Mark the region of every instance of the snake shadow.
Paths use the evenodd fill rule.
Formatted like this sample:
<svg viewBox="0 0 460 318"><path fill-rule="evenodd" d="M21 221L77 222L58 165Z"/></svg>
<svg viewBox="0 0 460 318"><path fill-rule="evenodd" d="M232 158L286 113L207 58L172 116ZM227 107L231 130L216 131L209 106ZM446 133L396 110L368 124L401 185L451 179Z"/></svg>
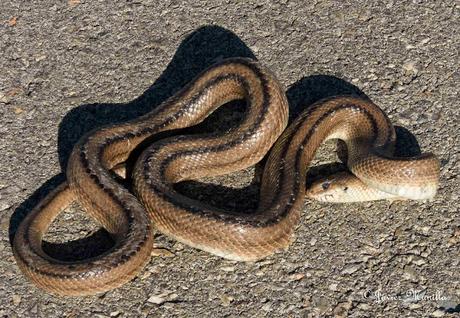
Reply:
<svg viewBox="0 0 460 318"><path fill-rule="evenodd" d="M74 145L84 134L107 125L128 121L149 112L175 93L206 68L223 59L231 57L246 57L257 59L253 53L238 36L228 30L218 26L203 26L192 32L182 41L165 70L141 96L127 103L105 103L85 104L73 109L64 117L59 126L58 137L58 147L59 161L62 171L66 170L68 159ZM299 80L290 87L287 92L290 108L290 118L293 118L308 106L321 99L336 95L352 95L367 98L365 94L355 86L339 78L328 75L312 75ZM250 211L255 210L258 199L258 184L256 177L249 186L239 189L194 181L189 181L178 185L177 189L192 198L208 202L220 208L229 209L239 208ZM44 249L52 256L65 260L75 260L95 256L110 247L113 242L109 239L101 239L109 235L102 229L90 236L62 244L44 243ZM65 174L61 173L51 178L40 187L13 212L9 225L9 239L12 244L17 227L31 209L54 188L65 180ZM219 130L223 131L240 120L245 110L245 105L240 102L234 102L220 108L196 129L196 132ZM409 143L419 149L415 139L408 131L403 129L408 135L403 137L412 136ZM311 169L313 175L318 168Z"/></svg>

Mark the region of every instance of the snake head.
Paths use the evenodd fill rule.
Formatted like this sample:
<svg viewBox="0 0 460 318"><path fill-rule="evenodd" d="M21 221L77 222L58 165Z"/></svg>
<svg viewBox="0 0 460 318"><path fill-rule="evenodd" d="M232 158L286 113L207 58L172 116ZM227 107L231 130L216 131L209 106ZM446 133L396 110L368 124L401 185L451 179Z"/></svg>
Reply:
<svg viewBox="0 0 460 318"><path fill-rule="evenodd" d="M347 172L342 172L326 177L321 178L313 182L311 186L307 189L306 194L308 198L318 201L325 202L332 202L337 203L346 202L350 202L349 193L349 183L350 177L353 178L353 175Z"/></svg>
<svg viewBox="0 0 460 318"><path fill-rule="evenodd" d="M319 201L324 202L339 203L360 202L379 200L388 200L392 201L399 200L405 200L405 198L370 187L350 172L343 171L330 176L319 179L313 182L311 186L305 191L308 198Z"/></svg>

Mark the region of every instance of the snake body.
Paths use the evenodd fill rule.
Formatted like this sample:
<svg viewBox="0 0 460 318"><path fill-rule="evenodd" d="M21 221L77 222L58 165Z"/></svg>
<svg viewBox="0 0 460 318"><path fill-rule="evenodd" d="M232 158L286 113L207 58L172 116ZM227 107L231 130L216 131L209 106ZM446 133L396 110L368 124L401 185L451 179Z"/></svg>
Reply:
<svg viewBox="0 0 460 318"><path fill-rule="evenodd" d="M209 68L175 95L150 113L128 123L103 128L86 135L76 144L70 157L67 172L67 183L63 183L42 200L26 217L18 228L13 244L14 255L20 268L28 278L41 288L58 295L87 295L113 289L132 279L148 263L153 242L152 225L161 232L189 245L229 259L244 261L255 261L288 247L299 219L305 198L305 180L308 167L322 141L334 138L342 139L347 144L349 169L366 185L392 195L415 199L426 199L434 196L438 185L439 163L435 156L430 154L408 159L391 157L395 138L395 132L388 118L381 109L369 101L352 97L336 97L321 101L308 108L286 129L288 117L288 104L283 88L272 73L257 62L247 59L238 58L225 60ZM115 239L114 247L100 256L77 262L66 262L51 258L42 249L42 238L53 220L74 199L81 203L89 215L98 221ZM174 184L181 181L224 174L248 167L260 161L271 148L262 178L259 205L254 214L241 211L224 211L184 196L174 190ZM131 152L144 140L163 131L183 128L198 124L219 106L236 99L245 99L248 105L244 118L238 126L223 134L214 134L170 137L156 142L143 151L133 170L133 192L128 191L115 180L112 169L127 160Z"/></svg>

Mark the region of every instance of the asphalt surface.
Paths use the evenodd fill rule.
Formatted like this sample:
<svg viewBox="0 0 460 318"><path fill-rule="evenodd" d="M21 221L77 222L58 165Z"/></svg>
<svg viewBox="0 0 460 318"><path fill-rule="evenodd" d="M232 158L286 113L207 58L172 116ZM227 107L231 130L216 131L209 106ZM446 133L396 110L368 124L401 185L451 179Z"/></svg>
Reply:
<svg viewBox="0 0 460 318"><path fill-rule="evenodd" d="M354 1L189 1L122 1L109 3L83 0L21 2L7 0L0 2L0 234L0 317L195 317L199 316L290 317L455 317L460 315L460 231L458 178L460 57L460 4L455 1L371 1L361 4ZM429 202L382 202L336 205L307 202L295 240L289 250L256 263L231 262L179 244L159 234L152 260L138 278L118 289L94 297L62 298L49 295L30 284L16 266L10 244L18 223L38 200L64 179L63 172L73 144L86 132L94 128L134 118L154 108L206 67L224 58L234 56L254 57L274 71L285 86L293 114L320 98L340 94L367 96L386 111L398 129L400 154L416 153L418 149L435 153L441 160L441 184L437 197ZM46 248L61 256L94 252L109 240L75 207L59 217L48 234ZM183 185L182 192L225 207L255 207L258 186L252 183L254 168L231 175ZM208 127L230 125L244 109L237 105L235 110L228 108L215 115ZM316 165L335 159L333 145L329 144L320 151ZM80 237L77 245L57 243Z"/></svg>

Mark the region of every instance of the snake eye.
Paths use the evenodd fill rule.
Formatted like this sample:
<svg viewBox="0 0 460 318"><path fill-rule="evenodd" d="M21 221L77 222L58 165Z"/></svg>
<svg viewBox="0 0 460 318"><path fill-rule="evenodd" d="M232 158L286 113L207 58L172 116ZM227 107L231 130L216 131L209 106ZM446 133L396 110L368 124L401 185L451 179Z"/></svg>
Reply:
<svg viewBox="0 0 460 318"><path fill-rule="evenodd" d="M329 181L325 181L327 182L322 183L322 188L323 190L327 190L330 186L331 183Z"/></svg>
<svg viewBox="0 0 460 318"><path fill-rule="evenodd" d="M345 193L348 189L348 187L344 187L343 190Z"/></svg>

